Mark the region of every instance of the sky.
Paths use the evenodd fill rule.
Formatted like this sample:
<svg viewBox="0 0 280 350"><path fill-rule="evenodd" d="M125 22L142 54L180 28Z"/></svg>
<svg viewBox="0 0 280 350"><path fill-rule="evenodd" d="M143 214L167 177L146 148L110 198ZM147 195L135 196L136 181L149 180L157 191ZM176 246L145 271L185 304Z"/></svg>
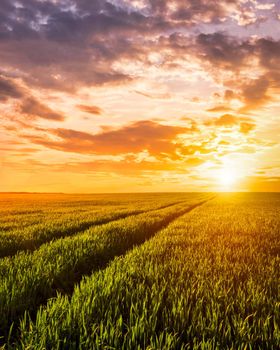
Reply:
<svg viewBox="0 0 280 350"><path fill-rule="evenodd" d="M169 0L1 0L0 19L0 191L65 192L135 192L158 191L280 191L280 5L280 1L240 0Z"/></svg>

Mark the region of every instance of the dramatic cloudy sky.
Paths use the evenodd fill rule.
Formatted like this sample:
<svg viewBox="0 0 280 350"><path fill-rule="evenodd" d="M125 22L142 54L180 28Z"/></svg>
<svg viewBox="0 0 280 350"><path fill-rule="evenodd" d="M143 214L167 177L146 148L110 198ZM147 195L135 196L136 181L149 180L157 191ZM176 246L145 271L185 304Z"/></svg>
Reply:
<svg viewBox="0 0 280 350"><path fill-rule="evenodd" d="M280 191L280 185L280 1L240 0L99 0L0 0L0 191L44 191L93 192L222 190L222 177L233 177L235 190Z"/></svg>

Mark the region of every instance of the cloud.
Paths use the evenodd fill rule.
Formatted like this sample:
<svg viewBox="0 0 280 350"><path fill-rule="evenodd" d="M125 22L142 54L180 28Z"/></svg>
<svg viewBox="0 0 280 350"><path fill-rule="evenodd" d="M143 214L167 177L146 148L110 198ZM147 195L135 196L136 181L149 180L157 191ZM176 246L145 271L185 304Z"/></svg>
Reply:
<svg viewBox="0 0 280 350"><path fill-rule="evenodd" d="M40 136L30 136L26 137L32 142L47 147L65 152L71 152L87 154L117 155L131 153L139 153L144 151L148 151L150 155L160 159L166 158L175 159L181 158L177 152L183 152L185 147L183 143L177 137L183 134L193 134L197 132L197 128L194 124L189 127L163 125L153 121L138 121L114 130L105 131L97 134L92 134L85 132L62 128L45 130L51 135L55 136L56 140Z"/></svg>
<svg viewBox="0 0 280 350"><path fill-rule="evenodd" d="M184 60L192 55L201 60L202 64L210 63L209 71L216 69L238 71L244 68L252 56L259 56L260 64L268 69L273 66L279 56L279 43L269 39L241 39L221 32L201 33L200 24L215 25L222 24L232 19L232 13L240 13L249 6L239 1L194 0L165 2L161 0L134 2L124 0L120 1L65 1L61 2L29 0L20 4L14 1L3 0L1 4L0 49L1 68L13 71L29 86L62 91L75 92L82 86L96 86L120 84L126 84L138 78L137 73L129 73L122 68L122 60L141 63L143 68L150 66L166 67L170 64L181 65L173 60L180 57ZM151 51L162 52L162 48L166 51L164 58L156 63L148 59ZM151 98L169 98L168 94L148 93L140 91L139 93Z"/></svg>
<svg viewBox="0 0 280 350"><path fill-rule="evenodd" d="M16 69L18 75L29 85L68 91L75 91L80 85L93 86L115 83L125 83L136 78L134 75L124 74L118 69L114 69L114 64L123 59L138 61L147 64L147 56L151 48L155 48L163 35L181 32L183 27L190 28L200 23L221 23L231 10L238 7L238 1L192 0L185 2L175 0L170 3L161 0L143 1L143 6L135 6L136 2L124 1L90 1L86 0L58 1L41 1L31 0L19 3L15 1L2 0L0 18L0 59L3 68Z"/></svg>
<svg viewBox="0 0 280 350"><path fill-rule="evenodd" d="M245 60L247 60L253 49L252 44L248 41L239 41L241 40L223 33L218 32L211 34L200 34L196 37L193 45L193 49L196 54L201 60L210 62L215 68L215 66L226 70L237 70L245 64Z"/></svg>
<svg viewBox="0 0 280 350"><path fill-rule="evenodd" d="M224 94L224 98L226 101L230 101L235 98L235 94L234 91L233 91L229 89L228 89L226 90L225 90Z"/></svg>
<svg viewBox="0 0 280 350"><path fill-rule="evenodd" d="M167 28L180 28L180 26L194 26L198 23L221 23L224 19L234 8L238 9L238 1L233 0L227 1L222 0L218 2L214 0L189 0L185 1L179 0L175 0L171 3L160 0L151 0L146 2L149 13L156 23L164 24Z"/></svg>
<svg viewBox="0 0 280 350"><path fill-rule="evenodd" d="M65 117L58 113L54 111L50 108L44 104L40 102L33 97L28 97L23 100L19 106L19 111L23 114L36 118L40 118L49 120L58 121L62 121L66 118Z"/></svg>
<svg viewBox="0 0 280 350"><path fill-rule="evenodd" d="M80 84L89 86L125 82L131 78L114 69L112 64L121 57L136 57L138 50L143 52L143 46L140 46L141 50L137 49L131 39L133 32L142 32L150 28L149 19L138 11L129 11L124 7L105 1L73 1L57 2L29 0L20 4L12 1L3 0L1 4L0 23L0 59L3 67L17 69L17 74L29 85L61 90L76 90Z"/></svg>
<svg viewBox="0 0 280 350"><path fill-rule="evenodd" d="M238 117L234 116L230 114L225 114L223 115L214 121L215 125L219 126L230 127L231 127L239 123L239 121Z"/></svg>
<svg viewBox="0 0 280 350"><path fill-rule="evenodd" d="M217 127L230 128L232 128L238 126L241 133L246 134L255 129L255 124L253 120L247 117L241 117L230 114L224 114L222 116L208 120L205 124L209 126L213 125Z"/></svg>
<svg viewBox="0 0 280 350"><path fill-rule="evenodd" d="M0 102L6 103L8 99L17 100L17 112L23 115L35 118L40 118L57 121L62 121L66 118L60 114L54 111L43 103L39 102L36 98L31 95L27 88L23 88L17 83L15 79L8 78L0 75ZM14 118L10 118L11 120Z"/></svg>
<svg viewBox="0 0 280 350"><path fill-rule="evenodd" d="M280 51L280 40L276 40L269 38L254 38L256 37L244 38L231 35L224 32L217 32L208 34L202 33L190 39L184 50L185 51L190 50L194 56L196 56L207 71L213 76L216 81L223 83L225 89L224 98L224 102L207 110L213 112L219 111L219 107L224 108L232 99L238 99L244 103L244 107L240 112L246 112L252 109L258 108L264 105L274 98L270 89L280 89L280 65L279 61ZM254 78L252 78L252 69L254 69ZM221 76L230 78L221 78ZM173 47L174 51L177 48Z"/></svg>
<svg viewBox="0 0 280 350"><path fill-rule="evenodd" d="M172 96L168 93L156 93L152 92L154 93L142 92L143 91L134 90L134 92L145 97L152 99L161 99L165 100L166 99L170 99L171 97Z"/></svg>
<svg viewBox="0 0 280 350"><path fill-rule="evenodd" d="M19 87L10 79L8 79L0 75L0 102L4 102L8 99L11 98L18 99L22 97L23 96L23 92L20 87Z"/></svg>
<svg viewBox="0 0 280 350"><path fill-rule="evenodd" d="M255 4L256 3L255 7L258 9L263 10L270 10L274 8L275 7L275 3L265 3L267 4L258 3L256 0Z"/></svg>
<svg viewBox="0 0 280 350"><path fill-rule="evenodd" d="M211 112L225 112L233 110L228 106L226 105L217 105L213 107L207 109L206 111Z"/></svg>
<svg viewBox="0 0 280 350"><path fill-rule="evenodd" d="M104 112L103 111L100 107L92 105L77 105L77 106L81 111L91 114L100 115Z"/></svg>
<svg viewBox="0 0 280 350"><path fill-rule="evenodd" d="M252 80L242 86L242 97L244 101L245 105L241 110L242 112L246 112L248 110L255 109L267 102L267 101L271 99L271 97L267 95L268 90L270 84L268 79L264 76L260 77L260 78Z"/></svg>
<svg viewBox="0 0 280 350"><path fill-rule="evenodd" d="M279 59L280 51L280 40L275 40L267 38L260 38L256 43L256 49L258 53L260 59L260 63L262 67L266 68L269 71L276 71L276 69L279 73L280 65Z"/></svg>
<svg viewBox="0 0 280 350"><path fill-rule="evenodd" d="M246 134L255 129L256 125L253 123L245 122L241 122L240 125L240 132L244 134Z"/></svg>

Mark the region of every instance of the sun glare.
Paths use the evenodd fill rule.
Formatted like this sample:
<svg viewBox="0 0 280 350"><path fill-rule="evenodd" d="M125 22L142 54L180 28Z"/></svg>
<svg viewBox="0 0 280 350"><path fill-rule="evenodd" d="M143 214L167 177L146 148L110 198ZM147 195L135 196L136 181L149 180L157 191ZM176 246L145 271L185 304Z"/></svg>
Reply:
<svg viewBox="0 0 280 350"><path fill-rule="evenodd" d="M218 178L219 176L219 181L223 188L230 188L233 186L236 181L236 177L237 177L235 172L234 169L227 168L223 168L219 173Z"/></svg>

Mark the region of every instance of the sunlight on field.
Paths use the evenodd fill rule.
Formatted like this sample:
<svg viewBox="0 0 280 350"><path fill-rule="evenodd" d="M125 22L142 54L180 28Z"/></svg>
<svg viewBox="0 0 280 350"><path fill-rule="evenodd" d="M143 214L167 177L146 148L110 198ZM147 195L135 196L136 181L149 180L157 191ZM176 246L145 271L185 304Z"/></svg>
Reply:
<svg viewBox="0 0 280 350"><path fill-rule="evenodd" d="M150 194L88 195L0 195L0 348L7 349L128 349L160 349L164 350L193 349L219 349L279 349L280 341L279 283L280 277L279 255L280 209L280 194L250 193L154 193ZM223 186L233 186L237 178L231 169L222 169L219 180Z"/></svg>

